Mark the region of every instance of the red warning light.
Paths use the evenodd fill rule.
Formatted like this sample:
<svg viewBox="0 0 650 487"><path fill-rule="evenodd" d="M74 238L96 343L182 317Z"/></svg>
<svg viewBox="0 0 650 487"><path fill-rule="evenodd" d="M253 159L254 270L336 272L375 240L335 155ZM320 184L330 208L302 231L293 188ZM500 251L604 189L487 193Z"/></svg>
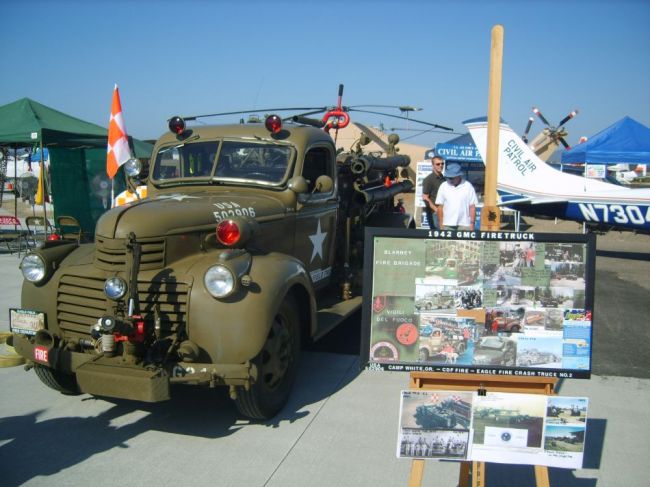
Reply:
<svg viewBox="0 0 650 487"><path fill-rule="evenodd" d="M280 117L276 115L269 115L265 121L265 125L266 129L275 134L279 133L282 128L282 121Z"/></svg>
<svg viewBox="0 0 650 487"><path fill-rule="evenodd" d="M216 231L217 239L223 244L227 246L233 246L240 240L241 234L239 227L234 221L230 220L224 220L218 224Z"/></svg>
<svg viewBox="0 0 650 487"><path fill-rule="evenodd" d="M168 125L171 132L176 134L178 135L182 134L185 130L185 124L184 120L180 117L179 116L175 116L170 119L169 124L170 125Z"/></svg>

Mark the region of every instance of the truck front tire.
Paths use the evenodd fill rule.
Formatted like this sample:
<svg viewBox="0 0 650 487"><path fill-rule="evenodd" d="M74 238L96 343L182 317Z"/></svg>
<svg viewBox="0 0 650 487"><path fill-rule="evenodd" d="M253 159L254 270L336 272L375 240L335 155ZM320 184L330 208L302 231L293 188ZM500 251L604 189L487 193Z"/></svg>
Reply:
<svg viewBox="0 0 650 487"><path fill-rule="evenodd" d="M66 395L76 395L80 394L79 388L74 375L70 374L65 374L61 372L35 363L34 370L39 379L47 386Z"/></svg>
<svg viewBox="0 0 650 487"><path fill-rule="evenodd" d="M300 343L299 320L296 312L297 306L294 300L290 297L286 297L273 320L270 330L263 348L253 360L253 364L257 369L257 381L247 390L243 387L237 387L235 403L240 413L252 419L263 420L272 419L284 406L288 399L296 374L300 350Z"/></svg>

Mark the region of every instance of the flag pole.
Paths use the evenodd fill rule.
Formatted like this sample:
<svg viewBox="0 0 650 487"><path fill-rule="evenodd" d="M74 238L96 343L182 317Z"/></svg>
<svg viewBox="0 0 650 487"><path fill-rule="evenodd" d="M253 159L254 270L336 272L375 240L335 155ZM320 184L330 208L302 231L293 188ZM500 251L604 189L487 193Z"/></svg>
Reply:
<svg viewBox="0 0 650 487"><path fill-rule="evenodd" d="M43 187L43 191L42 195L43 199L43 208L44 222L45 238L47 241L47 210L46 206L47 198L46 175L45 170L45 160L43 146L42 135L41 131L40 143L41 159L41 167L42 179L41 183Z"/></svg>

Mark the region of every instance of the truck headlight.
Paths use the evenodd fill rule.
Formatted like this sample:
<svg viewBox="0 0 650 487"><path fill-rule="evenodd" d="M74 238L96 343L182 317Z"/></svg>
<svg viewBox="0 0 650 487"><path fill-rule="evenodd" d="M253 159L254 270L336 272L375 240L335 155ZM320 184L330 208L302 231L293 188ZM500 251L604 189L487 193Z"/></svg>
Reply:
<svg viewBox="0 0 650 487"><path fill-rule="evenodd" d="M209 293L216 298L224 298L231 294L235 288L235 278L231 271L226 267L222 265L214 265L207 270L204 276L204 284Z"/></svg>
<svg viewBox="0 0 650 487"><path fill-rule="evenodd" d="M104 286L104 292L108 298L114 300L118 300L125 296L127 289L127 283L121 278L117 277L113 277L106 280Z"/></svg>
<svg viewBox="0 0 650 487"><path fill-rule="evenodd" d="M124 165L125 171L128 177L134 178L140 175L142 168L142 166L139 160L134 158L130 158L132 159L127 160Z"/></svg>
<svg viewBox="0 0 650 487"><path fill-rule="evenodd" d="M43 280L46 274L46 268L44 260L37 254L27 254L23 259L20 265L21 272L26 280L33 283L37 283Z"/></svg>

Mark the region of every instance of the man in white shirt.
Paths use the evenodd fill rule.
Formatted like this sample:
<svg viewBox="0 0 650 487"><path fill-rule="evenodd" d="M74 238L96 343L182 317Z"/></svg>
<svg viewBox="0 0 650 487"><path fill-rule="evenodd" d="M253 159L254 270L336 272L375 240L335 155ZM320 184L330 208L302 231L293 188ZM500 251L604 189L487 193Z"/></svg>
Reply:
<svg viewBox="0 0 650 487"><path fill-rule="evenodd" d="M435 200L440 228L447 230L470 230L474 228L475 224L477 197L473 186L467 181L463 179L460 165L456 163L452 163L447 165L444 175L447 180L440 186Z"/></svg>

